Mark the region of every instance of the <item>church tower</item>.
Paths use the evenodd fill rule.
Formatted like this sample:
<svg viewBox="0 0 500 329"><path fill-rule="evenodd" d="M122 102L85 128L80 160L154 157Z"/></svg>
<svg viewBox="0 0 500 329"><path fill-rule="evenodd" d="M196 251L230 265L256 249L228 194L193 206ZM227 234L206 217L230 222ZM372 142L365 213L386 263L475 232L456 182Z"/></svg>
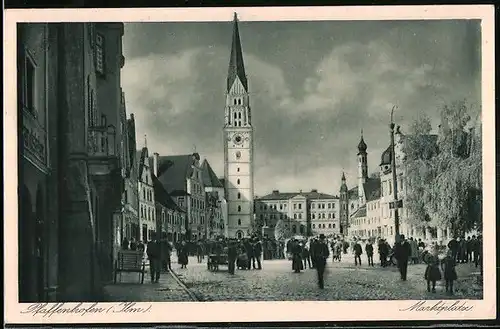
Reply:
<svg viewBox="0 0 500 329"><path fill-rule="evenodd" d="M368 175L367 154L366 149L367 151L367 146L364 140L363 135L363 131L361 131L361 139L358 145L358 152L357 156L358 164L358 185L359 207L366 203L364 192L364 184L366 183Z"/></svg>
<svg viewBox="0 0 500 329"><path fill-rule="evenodd" d="M253 209L254 187L253 178L254 174L253 161L253 128L251 124L251 112L249 98L248 82L245 71L236 13L234 17L232 43L226 87L225 122L223 131L224 139L224 180L228 214L227 231L229 237L241 238L251 234L253 225Z"/></svg>
<svg viewBox="0 0 500 329"><path fill-rule="evenodd" d="M340 208L340 234L348 235L348 229L349 208L348 206L349 202L348 189L344 172L342 174L340 192L340 198L339 202Z"/></svg>

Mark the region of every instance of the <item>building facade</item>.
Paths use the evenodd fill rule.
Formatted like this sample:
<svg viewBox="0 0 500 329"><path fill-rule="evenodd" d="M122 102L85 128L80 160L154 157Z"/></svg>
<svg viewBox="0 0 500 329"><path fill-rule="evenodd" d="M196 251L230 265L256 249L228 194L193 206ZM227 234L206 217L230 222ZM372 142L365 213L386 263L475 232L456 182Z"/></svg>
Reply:
<svg viewBox="0 0 500 329"><path fill-rule="evenodd" d="M227 229L227 202L225 199L224 186L211 167L208 161L205 159L202 164L202 174L203 182L206 198L206 214L207 232L206 236L210 239L220 236L228 236L226 231Z"/></svg>
<svg viewBox="0 0 500 329"><path fill-rule="evenodd" d="M137 152L138 166L138 176L139 178L138 183L139 205L139 231L140 241L147 242L151 239L154 232L156 232L157 227L155 205L155 196L152 175L152 168L150 164L150 159L146 140L145 145L142 150Z"/></svg>
<svg viewBox="0 0 500 329"><path fill-rule="evenodd" d="M130 118L127 121L127 127L128 141L125 149L128 150L130 162L130 169L126 172L125 185L125 189L123 199L123 213L122 236L129 241L133 239L137 241L141 240L139 217L139 190L138 183L139 179L138 172L138 163L136 151L136 140L135 119L133 114L130 114Z"/></svg>
<svg viewBox="0 0 500 329"><path fill-rule="evenodd" d="M227 81L225 113L225 122L223 130L224 142L224 167L225 197L228 209L227 230L228 236L240 238L251 235L254 228L253 216L254 182L254 176L253 129L251 121L251 113L248 83L244 65L236 13L234 19L232 44Z"/></svg>
<svg viewBox="0 0 500 329"><path fill-rule="evenodd" d="M111 280L112 273L116 217L121 211L123 186L122 157L120 146L123 133L119 130L121 105L120 71L124 64L121 48L123 23L83 23L41 24L18 24L18 108L20 152L19 157L19 217L18 222L19 298L20 302L35 301L81 301L94 300L100 293L103 284ZM103 101L103 88L110 99Z"/></svg>
<svg viewBox="0 0 500 329"><path fill-rule="evenodd" d="M339 197L318 192L315 188L309 192L300 192L285 193L275 190L270 194L255 199L255 214L256 220L261 226L262 234L272 238L275 233L276 224L280 221L284 222L285 236L291 236L296 235L309 236L321 234L330 235L336 235L340 233L340 201Z"/></svg>
<svg viewBox="0 0 500 329"><path fill-rule="evenodd" d="M166 156L161 156L155 152L154 158L150 159L151 166L157 170L157 176L163 187L172 198L180 209L184 212L186 217L181 236L177 238L177 241L184 239L193 240L197 240L206 237L206 224L205 215L206 199L200 162L200 155L196 153L184 155Z"/></svg>
<svg viewBox="0 0 500 329"><path fill-rule="evenodd" d="M361 238L383 238L392 244L395 240L395 210L390 208L390 203L394 201L394 195L393 178L391 164L393 155L391 145L382 153L379 168L373 177L366 177L364 173L368 174L368 168L364 169L362 165L365 160L359 154L366 155L367 146L362 137L358 147L358 163L359 173L357 190L362 192L348 198L351 203L349 218L349 235ZM398 209L400 233L406 236L427 241L442 241L449 238L449 229L433 227L426 225L418 225L411 222L411 215L405 207L405 197L408 192L404 172L404 155L403 150L404 136L398 128L395 134L395 144L398 199L402 201L403 207ZM427 136L435 143L437 139L436 134Z"/></svg>

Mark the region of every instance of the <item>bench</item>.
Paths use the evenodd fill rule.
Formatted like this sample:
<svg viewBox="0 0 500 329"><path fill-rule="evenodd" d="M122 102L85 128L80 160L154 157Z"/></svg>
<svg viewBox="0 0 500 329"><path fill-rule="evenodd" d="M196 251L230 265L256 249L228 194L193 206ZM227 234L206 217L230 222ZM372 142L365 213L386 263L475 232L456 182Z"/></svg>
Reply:
<svg viewBox="0 0 500 329"><path fill-rule="evenodd" d="M121 281L121 272L136 273L140 273L140 283L143 284L144 282L145 267L145 263L143 260L143 252L141 251L123 250L118 252L118 258L115 262L114 282L116 285L117 279L117 274L120 273L120 283Z"/></svg>

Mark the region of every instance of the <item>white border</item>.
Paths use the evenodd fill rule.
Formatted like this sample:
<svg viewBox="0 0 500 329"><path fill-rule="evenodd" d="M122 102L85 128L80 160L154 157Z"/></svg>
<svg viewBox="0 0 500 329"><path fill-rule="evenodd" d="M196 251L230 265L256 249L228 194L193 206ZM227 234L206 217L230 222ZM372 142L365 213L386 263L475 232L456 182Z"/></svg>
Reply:
<svg viewBox="0 0 500 329"><path fill-rule="evenodd" d="M42 323L76 323L199 322L306 321L389 320L452 320L493 319L496 314L496 234L494 137L495 133L494 54L494 7L489 5L471 5L463 6L448 5L444 6L315 7L215 8L163 9L74 9L6 10L4 25L4 93L5 97L4 110L4 197L4 232L5 244L10 248L4 248L5 290L5 319L7 324ZM55 315L45 318L19 313L27 306L17 303L17 244L16 240L17 234L17 159L16 86L16 36L15 23L20 22L67 22L102 21L111 22L206 21L231 21L233 12L237 12L241 21L346 20L482 19L482 47L483 169L484 233L484 283L484 300L465 300L468 306L473 306L473 310L468 312L402 312L398 310L411 306L415 301L345 301L323 302L219 302L194 303L153 303L151 312L144 314L109 313L86 315ZM100 303L105 307L114 304Z"/></svg>

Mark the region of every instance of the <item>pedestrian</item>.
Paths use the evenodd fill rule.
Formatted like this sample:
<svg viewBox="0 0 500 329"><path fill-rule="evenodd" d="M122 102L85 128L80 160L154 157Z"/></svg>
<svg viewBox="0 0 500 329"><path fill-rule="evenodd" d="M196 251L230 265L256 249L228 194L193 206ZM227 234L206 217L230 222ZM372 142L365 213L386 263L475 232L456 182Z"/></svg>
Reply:
<svg viewBox="0 0 500 329"><path fill-rule="evenodd" d="M294 239L294 240L292 244L292 270L296 273L300 273L300 272L303 268L302 260L301 257L302 253L302 249L298 241Z"/></svg>
<svg viewBox="0 0 500 329"><path fill-rule="evenodd" d="M302 251L303 268L306 269L307 269L307 265L309 265L309 270L311 267L311 263L310 252L308 247L307 244L303 246Z"/></svg>
<svg viewBox="0 0 500 329"><path fill-rule="evenodd" d="M362 248L358 241L356 240L354 243L353 248L354 254L355 266L357 266L359 261L359 263L360 267L362 264L361 260Z"/></svg>
<svg viewBox="0 0 500 329"><path fill-rule="evenodd" d="M417 241L412 238L414 237L410 237L410 241L409 242L411 249L411 260L413 264L417 264L418 262L419 254Z"/></svg>
<svg viewBox="0 0 500 329"><path fill-rule="evenodd" d="M370 266L374 266L373 259L373 254L374 250L371 239L370 241L369 239L365 247L365 251L367 255L368 265ZM360 264L361 266L361 261Z"/></svg>
<svg viewBox="0 0 500 329"><path fill-rule="evenodd" d="M237 259L236 266L239 270L245 270L249 269L248 265L249 263L248 254L244 245L245 244L240 243L240 246L239 246Z"/></svg>
<svg viewBox="0 0 500 329"><path fill-rule="evenodd" d="M254 238L253 248L252 253L252 263L253 269L256 269L255 261L256 263L257 261L257 269L259 270L263 269L262 268L261 260L262 250L262 246L260 241L258 238Z"/></svg>
<svg viewBox="0 0 500 329"><path fill-rule="evenodd" d="M432 292L435 293L436 281L438 281L442 279L441 274L438 263L438 258L433 256L429 256L428 259L427 264L428 264L425 271L424 277L427 283L427 291L431 293L431 282L432 284Z"/></svg>
<svg viewBox="0 0 500 329"><path fill-rule="evenodd" d="M122 242L122 250L128 250L129 248L129 239L128 241L127 237L125 237Z"/></svg>
<svg viewBox="0 0 500 329"><path fill-rule="evenodd" d="M197 260L199 264L200 262L201 264L203 257L202 258L203 253L203 248L201 240L198 240L196 247Z"/></svg>
<svg viewBox="0 0 500 329"><path fill-rule="evenodd" d="M169 241L165 239L165 240L162 241L162 245L163 249L162 255L164 256L163 263L163 267L165 271L171 270L171 257L172 247Z"/></svg>
<svg viewBox="0 0 500 329"><path fill-rule="evenodd" d="M467 263L472 262L473 258L472 257L472 240L470 236L467 239L466 244L467 254L466 261Z"/></svg>
<svg viewBox="0 0 500 329"><path fill-rule="evenodd" d="M466 263L467 253L467 243L464 236L462 236L460 240L460 249L459 247L460 252L459 256L460 260L460 263Z"/></svg>
<svg viewBox="0 0 500 329"><path fill-rule="evenodd" d="M309 256L310 254L312 268L314 269L316 268L315 263L316 258L315 255L317 243L316 239L312 238L311 238L309 242L310 247L309 248Z"/></svg>
<svg viewBox="0 0 500 329"><path fill-rule="evenodd" d="M188 252L189 254L188 246L185 240L183 240L180 245L179 251L178 254L178 261L181 266L181 270L183 268L187 268L188 260Z"/></svg>
<svg viewBox="0 0 500 329"><path fill-rule="evenodd" d="M457 281L457 275L455 267L456 265L456 259L457 258L453 257L453 253L452 250L448 250L446 257L443 259L442 264L441 264L444 275L445 284L446 292L450 294L453 294L453 284L456 279Z"/></svg>
<svg viewBox="0 0 500 329"><path fill-rule="evenodd" d="M380 263L382 267L386 267L388 250L384 239L380 239L378 245L378 250L380 259Z"/></svg>
<svg viewBox="0 0 500 329"><path fill-rule="evenodd" d="M318 285L320 289L324 289L324 274L327 261L329 254L329 249L327 244L325 241L325 235L320 233L319 240L317 243L315 252L314 256L318 278Z"/></svg>
<svg viewBox="0 0 500 329"><path fill-rule="evenodd" d="M238 254L237 248L236 244L234 240L230 240L228 244L228 273L234 275L235 271L235 264Z"/></svg>
<svg viewBox="0 0 500 329"><path fill-rule="evenodd" d="M475 265L475 267L477 267L479 254L479 244L478 240L475 235L473 235L471 245L471 247L473 255L473 261Z"/></svg>
<svg viewBox="0 0 500 329"><path fill-rule="evenodd" d="M406 240L403 234L399 238L399 242L397 242L394 249L394 253L397 261L398 268L400 272L401 276L401 280L406 281L407 279L407 273L408 261L411 252L411 248L409 244Z"/></svg>
<svg viewBox="0 0 500 329"><path fill-rule="evenodd" d="M482 240L482 236L480 235L478 235L475 248L476 249L475 254L475 266L476 268L482 263L483 259L483 254L482 256L483 251Z"/></svg>
<svg viewBox="0 0 500 329"><path fill-rule="evenodd" d="M160 261L161 253L160 248L160 244L158 240L157 241L153 234L152 240L148 243L147 248L147 255L149 260L151 280L151 283L158 283L160 276L161 268Z"/></svg>
<svg viewBox="0 0 500 329"><path fill-rule="evenodd" d="M451 257L454 257L456 260L457 256L459 247L459 243L457 241L455 235L449 242L447 246L451 251Z"/></svg>
<svg viewBox="0 0 500 329"><path fill-rule="evenodd" d="M130 250L136 251L137 249L137 243L135 239L136 238L132 238L130 242Z"/></svg>

